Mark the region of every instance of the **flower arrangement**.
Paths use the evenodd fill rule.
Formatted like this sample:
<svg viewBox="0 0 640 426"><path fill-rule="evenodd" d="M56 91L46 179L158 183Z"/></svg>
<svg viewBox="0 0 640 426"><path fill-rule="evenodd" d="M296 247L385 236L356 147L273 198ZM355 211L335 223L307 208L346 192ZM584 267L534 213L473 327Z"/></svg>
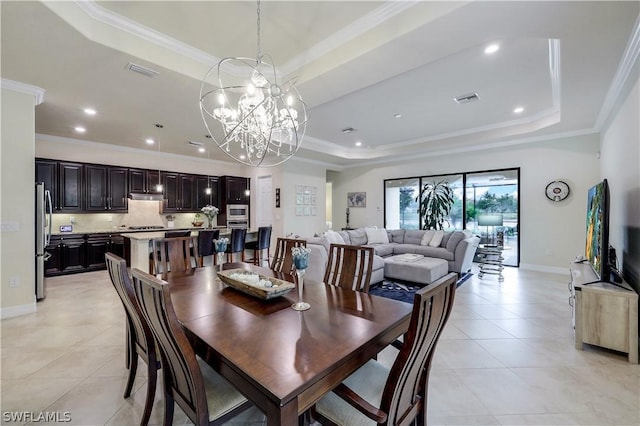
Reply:
<svg viewBox="0 0 640 426"><path fill-rule="evenodd" d="M194 218L192 222L192 225L197 227L202 226L203 222L201 219L201 214L199 213L195 213Z"/></svg>
<svg viewBox="0 0 640 426"><path fill-rule="evenodd" d="M213 225L213 221L218 213L219 213L219 209L217 207L210 205L205 205L205 206L201 208L201 212L204 214L208 221L208 226L210 229Z"/></svg>
<svg viewBox="0 0 640 426"><path fill-rule="evenodd" d="M215 249L217 253L221 253L225 252L227 248L227 244L229 243L229 239L224 237L219 239L213 240L215 247Z"/></svg>
<svg viewBox="0 0 640 426"><path fill-rule="evenodd" d="M308 264L309 257L311 250L310 248L302 247L293 247L291 250L293 258L294 263L297 270L303 270L307 268Z"/></svg>

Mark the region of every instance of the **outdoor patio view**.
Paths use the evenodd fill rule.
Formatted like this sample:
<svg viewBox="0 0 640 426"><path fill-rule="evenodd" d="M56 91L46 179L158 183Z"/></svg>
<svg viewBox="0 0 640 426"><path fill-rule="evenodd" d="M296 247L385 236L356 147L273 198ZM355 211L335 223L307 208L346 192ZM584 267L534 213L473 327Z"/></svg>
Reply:
<svg viewBox="0 0 640 426"><path fill-rule="evenodd" d="M481 237L481 244L493 244L503 246L504 265L519 266L518 240L519 218L518 202L519 186L519 169L509 169L491 171L467 173L451 175L431 176L389 180L385 180L385 228L390 229L421 229L422 225L419 214L421 188L428 182L435 183L446 182L453 191L455 201L443 226L445 230L459 230L466 229Z"/></svg>

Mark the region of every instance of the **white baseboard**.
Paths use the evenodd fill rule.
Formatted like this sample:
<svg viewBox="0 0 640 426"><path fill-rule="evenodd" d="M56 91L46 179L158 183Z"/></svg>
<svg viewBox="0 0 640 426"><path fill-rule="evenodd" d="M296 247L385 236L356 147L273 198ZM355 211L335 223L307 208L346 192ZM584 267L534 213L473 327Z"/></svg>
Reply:
<svg viewBox="0 0 640 426"><path fill-rule="evenodd" d="M519 267L522 269L549 273L560 274L564 275L569 276L569 270L568 266L566 267L555 267L543 265L528 264L520 263Z"/></svg>
<svg viewBox="0 0 640 426"><path fill-rule="evenodd" d="M2 308L0 308L0 318L3 319L10 318L22 315L33 313L37 311L36 302L22 305L13 306Z"/></svg>

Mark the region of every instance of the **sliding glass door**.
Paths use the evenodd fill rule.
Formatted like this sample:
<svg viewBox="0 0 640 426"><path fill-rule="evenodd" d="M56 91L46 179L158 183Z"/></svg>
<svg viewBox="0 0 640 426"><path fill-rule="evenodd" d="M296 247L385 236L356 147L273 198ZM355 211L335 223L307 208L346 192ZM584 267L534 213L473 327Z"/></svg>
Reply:
<svg viewBox="0 0 640 426"><path fill-rule="evenodd" d="M481 244L491 244L503 246L504 265L519 266L519 169L504 169L498 170L394 179L384 180L385 200L385 228L390 229L420 229L423 225L419 218L420 199L419 195L422 187L427 183L447 182L453 191L455 201L443 227L448 230L456 230L466 229L481 237Z"/></svg>

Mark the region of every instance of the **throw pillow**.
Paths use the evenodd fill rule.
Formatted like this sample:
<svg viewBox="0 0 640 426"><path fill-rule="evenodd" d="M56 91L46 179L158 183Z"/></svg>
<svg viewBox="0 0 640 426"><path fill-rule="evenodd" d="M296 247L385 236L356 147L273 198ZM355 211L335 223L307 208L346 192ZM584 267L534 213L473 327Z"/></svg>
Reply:
<svg viewBox="0 0 640 426"><path fill-rule="evenodd" d="M420 245L425 246L429 245L429 244L433 238L434 235L436 231L434 230L429 230L425 232L421 240Z"/></svg>
<svg viewBox="0 0 640 426"><path fill-rule="evenodd" d="M340 234L332 230L327 230L324 235L330 243L337 244L345 244L344 240Z"/></svg>
<svg viewBox="0 0 640 426"><path fill-rule="evenodd" d="M366 231L367 236L368 244L385 244L389 243L388 236L386 229L377 229L367 228Z"/></svg>
<svg viewBox="0 0 640 426"><path fill-rule="evenodd" d="M364 245L368 243L367 236L367 235L364 229L360 228L359 229L353 230L348 230L347 233L349 236L350 241L351 245Z"/></svg>
<svg viewBox="0 0 640 426"><path fill-rule="evenodd" d="M442 240L444 236L444 231L442 230L437 230L429 243L430 248L431 247L439 247Z"/></svg>

